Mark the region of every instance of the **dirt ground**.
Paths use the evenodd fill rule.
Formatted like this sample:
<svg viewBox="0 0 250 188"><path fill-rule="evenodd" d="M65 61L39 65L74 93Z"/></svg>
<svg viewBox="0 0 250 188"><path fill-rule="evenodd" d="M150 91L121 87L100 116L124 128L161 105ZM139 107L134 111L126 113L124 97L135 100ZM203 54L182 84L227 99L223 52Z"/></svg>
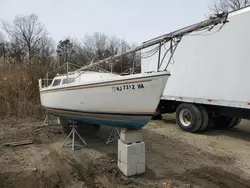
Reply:
<svg viewBox="0 0 250 188"><path fill-rule="evenodd" d="M0 120L0 188L62 188L93 188L97 187L104 188L127 187L131 188L136 187L162 187L166 182L168 188L173 187L193 188L204 187L224 187L241 188L250 187L250 121L244 121L238 126L230 130L217 130L212 128L201 134L193 134L181 131L175 123L174 117L169 115L164 117L163 121L151 121L143 130L143 136L146 147L146 173L131 177L126 177L121 173L117 167L117 141L106 145L109 129L108 127L101 127L100 135L95 135L93 131L89 129L81 133L88 145L87 147L74 151L67 147L61 148L63 142L67 135L62 132L62 128L55 123L52 125L42 126L42 121L31 119L17 122L10 119L6 119ZM26 140L34 140L33 144L21 146L13 147L4 146L5 143Z"/></svg>

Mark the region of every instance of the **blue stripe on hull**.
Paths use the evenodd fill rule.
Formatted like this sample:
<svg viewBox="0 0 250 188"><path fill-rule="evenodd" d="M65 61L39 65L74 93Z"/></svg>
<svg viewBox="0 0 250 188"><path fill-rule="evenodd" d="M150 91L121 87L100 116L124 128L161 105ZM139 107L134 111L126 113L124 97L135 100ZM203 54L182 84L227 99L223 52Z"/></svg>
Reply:
<svg viewBox="0 0 250 188"><path fill-rule="evenodd" d="M112 118L100 118L82 117L73 116L61 114L54 114L60 117L64 117L71 120L78 121L85 123L91 124L95 124L108 126L112 126L124 128L133 129L137 129L141 128L147 124L150 120L149 118Z"/></svg>

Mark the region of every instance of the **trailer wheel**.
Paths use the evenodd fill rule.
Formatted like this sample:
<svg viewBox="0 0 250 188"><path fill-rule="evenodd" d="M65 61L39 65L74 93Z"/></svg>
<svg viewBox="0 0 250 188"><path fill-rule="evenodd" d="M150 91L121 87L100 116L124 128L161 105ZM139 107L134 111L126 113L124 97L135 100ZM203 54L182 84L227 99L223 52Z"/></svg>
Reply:
<svg viewBox="0 0 250 188"><path fill-rule="evenodd" d="M176 119L177 123L182 130L189 132L194 132L198 131L201 127L202 123L202 115L201 111L196 105L185 103L178 105L176 112Z"/></svg>
<svg viewBox="0 0 250 188"><path fill-rule="evenodd" d="M241 120L241 118L237 117L235 117L228 127L229 128L235 127L236 126L240 124Z"/></svg>
<svg viewBox="0 0 250 188"><path fill-rule="evenodd" d="M157 108L151 119L152 120L162 120L162 116L159 110Z"/></svg>
<svg viewBox="0 0 250 188"><path fill-rule="evenodd" d="M237 120L234 126L236 126L240 124L242 119L238 117L237 116Z"/></svg>
<svg viewBox="0 0 250 188"><path fill-rule="evenodd" d="M231 128L235 126L236 126L237 122L237 117L222 116L218 116L218 117L213 118L214 124L216 127L217 128L222 129Z"/></svg>
<svg viewBox="0 0 250 188"><path fill-rule="evenodd" d="M204 106L203 105L199 105L199 108L201 112L202 116L202 123L200 128L199 131L202 131L206 129L209 123L209 118L208 113Z"/></svg>

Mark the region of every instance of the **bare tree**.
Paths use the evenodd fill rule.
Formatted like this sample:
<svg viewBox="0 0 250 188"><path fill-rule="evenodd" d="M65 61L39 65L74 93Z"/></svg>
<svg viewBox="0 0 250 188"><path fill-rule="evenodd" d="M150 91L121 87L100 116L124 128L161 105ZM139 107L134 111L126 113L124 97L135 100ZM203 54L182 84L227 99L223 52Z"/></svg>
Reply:
<svg viewBox="0 0 250 188"><path fill-rule="evenodd" d="M39 60L39 62L47 62L48 59L54 54L55 50L55 45L53 40L51 39L53 38L44 37L46 38L44 38L38 42L37 50L35 51L37 51L37 55L36 55Z"/></svg>
<svg viewBox="0 0 250 188"><path fill-rule="evenodd" d="M4 41L4 36L0 31L0 43L4 43L5 39Z"/></svg>
<svg viewBox="0 0 250 188"><path fill-rule="evenodd" d="M97 33L97 32L92 35L86 35L83 42L83 47L87 50L88 58L95 62L112 56L117 54L121 54L131 49L133 45L129 45L125 40L120 39L115 36L108 36L102 33ZM104 69L108 71L112 70L112 72L121 73L125 72L129 72L133 66L137 63L138 66L138 54L131 54L133 53L125 55L121 55L119 59L114 60L116 61L110 60L105 63L100 64L99 63L97 67L94 68L101 69L99 68Z"/></svg>
<svg viewBox="0 0 250 188"><path fill-rule="evenodd" d="M71 40L71 41L73 45L73 50L74 54L71 57L71 61L80 66L82 66L86 65L90 63L92 59L91 58L93 57L93 53L89 51L88 50L85 45L84 47L79 41L75 40Z"/></svg>
<svg viewBox="0 0 250 188"><path fill-rule="evenodd" d="M3 34L0 32L0 57L2 57L3 56L5 60L5 43Z"/></svg>
<svg viewBox="0 0 250 188"><path fill-rule="evenodd" d="M71 58L74 52L73 48L73 44L69 38L68 38L64 40L60 40L58 46L57 44L57 49L56 51L59 58L59 62L61 65L66 62L71 61Z"/></svg>
<svg viewBox="0 0 250 188"><path fill-rule="evenodd" d="M40 42L46 38L48 33L47 32L44 26L39 22L38 17L37 15L33 14L30 15L24 16L16 16L12 24L9 23L5 21L2 22L3 28L4 32L5 31L9 38L11 42L15 44L19 49L21 49L24 54L27 55L30 64L32 62L30 61L36 54L39 50L39 48Z"/></svg>
<svg viewBox="0 0 250 188"><path fill-rule="evenodd" d="M131 47L123 40L119 39L115 36L108 36L103 33L97 32L96 32L92 35L85 35L83 42L83 46L89 53L89 59L96 61L115 55L122 52L122 50L125 51L129 49Z"/></svg>
<svg viewBox="0 0 250 188"><path fill-rule="evenodd" d="M237 10L249 5L250 5L250 0L214 0L214 3L213 1L212 6L209 6L209 10L213 13L217 13L221 12Z"/></svg>
<svg viewBox="0 0 250 188"><path fill-rule="evenodd" d="M105 58L106 44L108 40L108 38L105 34L96 32L92 35L90 35L86 34L83 41L84 48L87 50L88 58L94 61L96 61Z"/></svg>

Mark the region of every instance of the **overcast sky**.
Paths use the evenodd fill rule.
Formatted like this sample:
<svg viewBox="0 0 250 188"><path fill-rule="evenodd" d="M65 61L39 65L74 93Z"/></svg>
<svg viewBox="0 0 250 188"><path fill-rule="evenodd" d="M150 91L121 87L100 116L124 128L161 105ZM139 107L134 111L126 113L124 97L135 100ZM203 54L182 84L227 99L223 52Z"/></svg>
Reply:
<svg viewBox="0 0 250 188"><path fill-rule="evenodd" d="M86 33L102 32L108 35L115 35L120 38L122 38L129 42L135 42L138 44L144 41L155 37L203 20L208 12L208 5L211 4L212 0L131 0L0 0L0 20L12 21L17 14L25 15L33 13L37 14L39 16L39 20L45 25L51 36L56 42L69 36L78 39L82 39Z"/></svg>

